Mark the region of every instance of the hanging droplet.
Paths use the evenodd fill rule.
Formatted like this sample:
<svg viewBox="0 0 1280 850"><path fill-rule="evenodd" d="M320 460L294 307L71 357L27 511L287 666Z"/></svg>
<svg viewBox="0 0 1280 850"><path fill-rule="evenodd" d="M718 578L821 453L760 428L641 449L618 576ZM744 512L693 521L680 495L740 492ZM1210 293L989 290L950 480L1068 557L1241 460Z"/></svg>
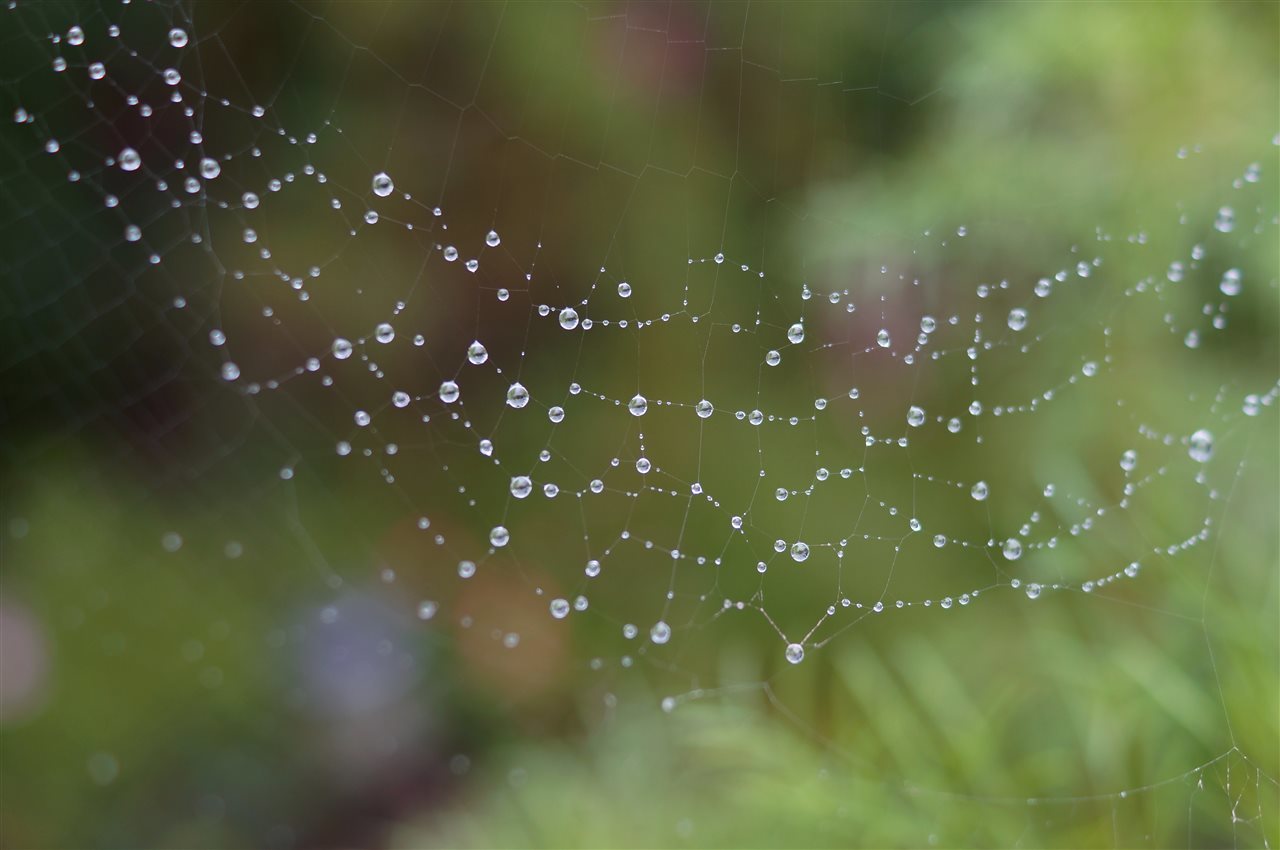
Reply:
<svg viewBox="0 0 1280 850"><path fill-rule="evenodd" d="M169 30L168 35L168 40L171 46L179 49L185 47L188 43L188 35L183 29L175 27Z"/></svg>
<svg viewBox="0 0 1280 850"><path fill-rule="evenodd" d="M698 417L702 419L710 418L714 411L713 403L706 399L702 399L695 404L695 412Z"/></svg>
<svg viewBox="0 0 1280 850"><path fill-rule="evenodd" d="M1022 543L1016 538L1009 538L1004 543L1002 547L1002 552L1005 558L1011 561L1019 559L1022 553Z"/></svg>
<svg viewBox="0 0 1280 850"><path fill-rule="evenodd" d="M803 661L805 653L803 646L798 643L791 643L786 646L785 653L785 657L788 662L792 664L798 664Z"/></svg>
<svg viewBox="0 0 1280 850"><path fill-rule="evenodd" d="M439 390L439 397L442 402L450 404L457 401L460 395L459 386L455 381L447 380L441 383Z"/></svg>
<svg viewBox="0 0 1280 850"><path fill-rule="evenodd" d="M973 485L970 492L973 499L979 501L983 501L987 498L989 491L988 485L983 481L979 481Z"/></svg>
<svg viewBox="0 0 1280 850"><path fill-rule="evenodd" d="M388 197L394 190L394 184L392 178L385 172L378 172L372 179L372 189L375 195L382 197Z"/></svg>
<svg viewBox="0 0 1280 850"><path fill-rule="evenodd" d="M1225 295L1233 297L1239 294L1241 290L1241 271L1237 268L1231 268L1226 271L1223 276L1219 285L1220 291Z"/></svg>
<svg viewBox="0 0 1280 850"><path fill-rule="evenodd" d="M909 425L916 427L923 425L926 420L926 416L925 412L922 408L913 405L909 408L907 420Z"/></svg>
<svg viewBox="0 0 1280 850"><path fill-rule="evenodd" d="M518 499L523 499L529 496L532 490L532 482L529 476L520 475L512 478L510 484L510 491L512 496Z"/></svg>
<svg viewBox="0 0 1280 850"><path fill-rule="evenodd" d="M638 417L644 415L647 411L648 403L646 398L639 394L635 394L629 401L627 407L631 414Z"/></svg>
<svg viewBox="0 0 1280 850"><path fill-rule="evenodd" d="M1229 206L1224 206L1219 209L1214 224L1215 229L1223 233L1229 233L1234 229L1235 219L1235 214L1233 208Z"/></svg>
<svg viewBox="0 0 1280 850"><path fill-rule="evenodd" d="M653 643L658 644L663 644L667 643L671 636L671 628L665 621L659 621L650 629L650 637Z"/></svg>
<svg viewBox="0 0 1280 850"><path fill-rule="evenodd" d="M787 332L787 339L793 344L798 344L804 341L805 335L804 325L800 323L794 323L789 328Z"/></svg>
<svg viewBox="0 0 1280 850"><path fill-rule="evenodd" d="M798 541L791 546L790 553L793 560L797 562L803 562L810 556L810 549L808 545L802 541Z"/></svg>
<svg viewBox="0 0 1280 850"><path fill-rule="evenodd" d="M141 165L141 158L138 152L131 147L126 147L120 153L117 159L119 165L122 170L128 172L132 172L138 170Z"/></svg>
<svg viewBox="0 0 1280 850"><path fill-rule="evenodd" d="M496 526L490 531L489 538L491 545L499 548L504 547L508 544L510 537L508 530L503 526Z"/></svg>
<svg viewBox="0 0 1280 850"><path fill-rule="evenodd" d="M1027 323L1027 314L1025 310L1021 308L1015 308L1010 311L1007 321L1008 326L1011 330L1020 331L1024 329Z"/></svg>
<svg viewBox="0 0 1280 850"><path fill-rule="evenodd" d="M1214 450L1213 435L1207 429L1199 429L1190 436L1188 443L1189 447L1188 454L1193 460L1199 463L1207 463L1211 458Z"/></svg>
<svg viewBox="0 0 1280 850"><path fill-rule="evenodd" d="M506 396L506 401L507 405L515 409L520 409L525 407L528 403L530 395L527 389L521 383L517 382L511 385L508 390Z"/></svg>
<svg viewBox="0 0 1280 850"><path fill-rule="evenodd" d="M566 330L573 330L579 325L579 316L575 309L571 307L564 307L559 314L559 323L562 328Z"/></svg>
<svg viewBox="0 0 1280 850"><path fill-rule="evenodd" d="M486 362L488 358L488 352L484 345L477 340L470 344L467 351L467 357L469 362L473 365L480 365Z"/></svg>

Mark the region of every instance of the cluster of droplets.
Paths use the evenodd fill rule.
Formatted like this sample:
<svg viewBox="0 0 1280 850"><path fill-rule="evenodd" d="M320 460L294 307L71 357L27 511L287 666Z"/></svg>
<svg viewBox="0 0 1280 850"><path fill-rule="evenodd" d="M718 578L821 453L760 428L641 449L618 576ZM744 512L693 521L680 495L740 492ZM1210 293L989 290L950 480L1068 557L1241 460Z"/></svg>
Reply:
<svg viewBox="0 0 1280 850"><path fill-rule="evenodd" d="M639 419L666 408L691 408L696 420L707 420L723 408L733 419L753 427L775 422L794 426L817 420L838 398L815 398L814 412L803 415L768 412L758 407L739 409L704 398L677 401L651 397L641 391L619 398L581 388L575 381L570 387L569 396L584 395L623 406L631 417ZM186 163L158 162L150 154L146 163L138 148L125 144L108 157L108 164L131 176L145 170L150 175L183 170L185 191L194 196L210 191L222 175L230 156L199 155L190 169ZM1002 319L1010 337L998 343L1026 353L1036 343L1033 302L1051 297L1055 287L1071 278L1088 279L1101 264L1101 258L1079 261L1074 268L1035 280L1024 306L1011 307ZM599 328L640 329L662 326L678 318L696 323L701 317L685 309L652 317L606 318L593 313L591 298L577 303L559 306L537 305L536 315L555 321L564 332L579 333ZM936 360L952 354L930 346L931 337L944 325L957 326L961 316L925 316L919 320L919 336L908 333L905 347L895 324L879 328L865 342L866 350L886 352L910 365L923 356ZM732 324L732 333L775 334L762 346L764 367L779 367L791 357L789 351L807 343L806 323L813 320L812 314L778 328L765 328L758 314L754 327ZM999 540L965 541L935 531L928 537L938 549L949 545L978 546L996 551L1010 566L1023 560L1026 553L1046 544L1028 542L1029 525ZM842 596L824 616L834 616L838 607L880 613L888 608L966 606L988 587L936 599L892 601L888 606L883 599L865 605ZM397 338L396 327L390 320L378 323L367 338L333 337L328 353L336 362L348 361L370 343L390 346ZM847 541L776 540L773 549L799 566L808 563L815 550L836 549L842 553ZM1204 257L1204 249L1197 245L1189 261L1177 260L1170 264L1162 282L1147 280L1132 288L1134 292L1159 291L1160 285L1179 285ZM970 417L1010 415L1021 412L1032 412L1054 397L1056 386L1026 404L986 407L975 398L966 409ZM1200 428L1185 438L1186 455L1196 464L1207 464L1214 455L1215 438L1208 429ZM440 381L433 398L449 408L463 408L463 388L467 380L459 373ZM997 343L982 334L982 314L973 317L976 328L974 343L962 353L971 361L971 384L978 385L977 364L983 352L991 351ZM799 494L809 495L818 483L851 478L855 473L853 466L839 470L838 479L823 466L814 474L814 485L804 489L774 488L774 497L779 503ZM765 273L744 263L734 265L721 250L710 257L688 259L689 265L706 264L718 272L735 270L763 279ZM369 180L370 204L393 197L398 190L390 173L378 170ZM578 595L571 601L566 597L556 597L549 602L550 615L558 621L589 607L586 595ZM1244 275L1240 268L1232 267L1222 271L1217 290L1229 300L1238 297L1244 289ZM1212 221L1212 229L1221 235L1236 232L1242 215L1234 205L1222 205ZM507 382L504 400L506 409L520 411L530 406L531 392L518 380ZM518 502L529 499L536 489L533 475L520 473L509 477L509 495ZM175 66L158 69L159 78L172 90L172 103L183 104L184 76ZM1028 598L1036 599L1047 589L1061 589L1066 584L1025 583L1014 576L995 584L1022 590ZM875 435L864 425L862 433L866 446L883 445L906 449L910 442L905 434ZM1138 574L1140 561L1134 561L1114 574L1086 582L1078 587L1088 593L1122 577L1133 578ZM1245 396L1242 411L1251 417L1276 400L1277 389ZM819 301L850 314L858 308L850 290L828 292ZM489 349L478 338L467 346L463 359L472 366L491 365ZM397 388L389 394L392 410L403 410L430 399ZM492 525L487 536L491 552L507 548L513 539L505 524ZM929 424L930 417L923 404L909 404L905 417L907 429L920 429ZM1104 356L1101 367L1097 360L1088 359L1062 385L1093 377L1111 361ZM673 627L660 619L648 628L649 641L657 646L670 642ZM669 490L679 498L702 497L719 508L720 503L713 494L703 492L702 482L694 481L682 490ZM633 462L637 473L654 479L661 468L643 450L643 435L640 455ZM223 381L243 386L241 365L224 358L218 369ZM239 210L251 212L259 208L264 195L246 189L234 200ZM958 411L946 411L934 418L951 434L959 434L964 427ZM991 489L984 480L955 484L967 488L972 501L987 501ZM805 658L805 642L785 641L784 658L793 665ZM352 412L352 423L359 429L370 429L378 412L361 408ZM1011 288L1008 281L979 285L974 292L980 300ZM182 50L191 42L184 29L173 27L167 35L170 48ZM455 263L463 258L455 244L437 244L435 248L445 263ZM246 226L240 231L244 243L255 245L265 241L261 227ZM367 227L386 221L385 213L371 206L360 217ZM1238 187L1259 182L1260 166L1252 163L1237 182ZM746 534L751 520L739 513L731 515L730 525L733 533ZM1128 450L1121 457L1120 466L1128 476L1138 465L1137 451ZM140 226L129 222L123 231L126 243L137 243L145 237ZM90 62L86 73L91 80L101 80L109 73L104 62ZM561 404L546 406L546 417L555 425L563 421L567 413ZM86 38L82 27L68 29L64 41L73 46L84 45ZM321 357L317 354L296 370L298 375L320 372ZM477 562L465 559L459 562L458 577L465 579L475 575ZM601 477L594 477L578 495L602 493L606 488ZM614 287L618 299L630 299L634 284L619 279ZM226 335L219 328L209 332L210 345L221 350L227 345ZM1206 312L1215 328L1225 326L1226 310L1220 307ZM482 240L488 249L498 248L503 242L497 230L489 230ZM539 482L543 496L554 499L562 489L553 481ZM423 601L418 612L423 620L434 618L439 604ZM295 178L291 172L283 180L274 179L267 185L267 193L278 192ZM283 276L305 301L304 276ZM592 558L583 572L588 580L601 573L601 560ZM31 124L34 116L20 106L13 115L18 124ZM1200 330L1186 330L1185 339L1188 348L1200 345ZM486 457L494 456L493 441L483 437L479 442L480 453ZM479 258L473 257L462 261L462 268L474 274L479 272ZM43 143L47 153L58 153L63 146L52 136ZM922 533L925 525L913 515L908 520L909 533ZM628 623L623 629L623 637L631 641L640 634L640 628ZM354 451L349 439L337 442L338 455L347 456ZM878 506L889 516L899 516L900 507L880 501ZM324 174L308 164L303 173L324 184ZM810 302L816 294L806 284L802 285L801 302ZM749 610L753 605L724 601L725 609ZM68 63L60 56L54 60L54 72L64 73ZM496 289L498 301L507 302L511 291L504 286ZM861 402L858 388L847 391L848 402ZM711 561L720 566L720 559L697 555L691 557L699 563ZM265 111L256 105L249 112L256 118L263 118ZM968 228L962 225L955 230L956 237L968 237ZM291 466L280 471L280 477L287 480L294 474ZM664 492L657 484L645 484L644 491ZM691 556L672 549L672 556L678 561ZM256 392L264 385L245 384L246 392ZM120 200L109 195L106 206L115 208ZM758 572L767 572L765 561L753 565ZM423 345L423 334L412 335L415 345ZM268 247L259 249L263 260L271 257ZM429 211L435 220L442 216L438 207ZM302 142L314 145L315 134L309 134ZM197 130L192 131L191 141L203 141ZM265 383L268 390L280 386L277 380ZM387 445L386 454L395 454L395 444ZM306 275L313 278L321 272L315 267ZM1207 525L1192 540L1207 534ZM405 229L414 230L413 222L404 222ZM325 375L326 386L332 385L333 377ZM430 522L424 519L420 525L425 531ZM640 491L625 491L634 499ZM222 201L222 208L231 209L230 203ZM389 484L394 477L383 471ZM921 476L921 480L934 481L932 476ZM118 28L113 27L112 37L118 37ZM611 464L616 467L621 461L615 457ZM334 209L342 207L335 196ZM401 193L406 200L412 197L408 192ZM540 460L549 459L545 449ZM381 378L381 369L371 369ZM858 466L856 475L866 472ZM1082 524L1087 531L1089 519Z"/></svg>

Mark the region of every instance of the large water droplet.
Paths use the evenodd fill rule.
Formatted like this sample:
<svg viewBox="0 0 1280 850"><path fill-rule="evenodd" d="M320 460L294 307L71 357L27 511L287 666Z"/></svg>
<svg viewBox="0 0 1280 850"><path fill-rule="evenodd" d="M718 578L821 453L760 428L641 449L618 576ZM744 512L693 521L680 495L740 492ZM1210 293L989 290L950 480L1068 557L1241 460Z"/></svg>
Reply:
<svg viewBox="0 0 1280 850"><path fill-rule="evenodd" d="M525 407L528 403L529 399L529 392L521 383L517 382L510 386L506 395L506 402L511 408L518 409Z"/></svg>
<svg viewBox="0 0 1280 850"><path fill-rule="evenodd" d="M141 165L141 158L138 152L131 147L126 147L120 153L117 159L120 167L123 171L130 172L136 171Z"/></svg>
<svg viewBox="0 0 1280 850"><path fill-rule="evenodd" d="M1199 429L1190 436L1188 443L1188 455L1198 463L1207 463L1211 458L1214 450L1213 435L1207 429Z"/></svg>

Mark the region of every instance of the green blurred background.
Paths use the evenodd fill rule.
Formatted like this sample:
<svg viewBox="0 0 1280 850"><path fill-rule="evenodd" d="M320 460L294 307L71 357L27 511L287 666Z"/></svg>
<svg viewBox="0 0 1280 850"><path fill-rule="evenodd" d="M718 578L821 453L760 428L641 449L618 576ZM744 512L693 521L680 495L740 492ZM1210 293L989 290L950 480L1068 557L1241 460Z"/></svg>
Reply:
<svg viewBox="0 0 1280 850"><path fill-rule="evenodd" d="M0 589L0 844L7 847L618 846L1275 846L1280 840L1280 547L1278 505L1280 6L1274 3L700 3L282 3L24 3L0 13L5 107L34 116L0 129L3 540ZM396 414L391 390L431 395L477 337L489 348L491 367L461 372L467 421ZM911 447L865 446L860 428L897 439L908 403L959 416L976 397L989 409L953 438L940 425L910 433ZM1014 534L1033 510L1042 516L1023 540L1061 539L1008 565L988 546L933 548L933 534L980 543ZM819 619L838 594L891 606L884 614L841 612L807 639L804 663L786 665L779 631L798 641ZM1029 601L1009 579L1079 586L1141 558L1142 575L1089 594L1066 588ZM961 317L931 343L951 357L902 362L922 315ZM640 426L610 403L637 393L682 403L714 398L713 419L652 403ZM833 411L812 426L745 429L733 409L807 417L820 396ZM683 493L696 480L724 504L644 493L630 468L643 452L664 470L645 483ZM341 363L327 356L335 335L358 340L387 319L396 341ZM802 568L771 551L774 539L851 540L842 559L821 547ZM596 330L570 335L536 313L587 299ZM509 503L510 474L560 482L561 497ZM854 468L852 479L776 503L773 488L806 489L817 465ZM204 152L224 159L221 176L193 194L177 186ZM1037 343L1025 352L1002 324L1012 306L1026 306ZM623 639L621 625L672 623L669 646ZM1142 487L1121 512L1124 450L1137 449ZM531 390L531 410L504 414L501 395L515 374ZM1184 438L1200 427L1216 436L1212 461L1191 463ZM969 384L974 312L987 314L978 388ZM106 162L125 144L142 152L144 182ZM591 608L553 621L546 599L582 593ZM384 169L412 199L372 197L370 176ZM759 486L748 535L728 535L728 520ZM717 558L703 567L642 548L641 541ZM989 501L919 477L991 484ZM481 261L476 274L440 259L441 244ZM804 317L809 348L784 349L786 327ZM573 498L618 457L603 496ZM179 67L188 118L158 74ZM990 586L969 605L942 612L935 600ZM485 556L487 532L502 521L513 544ZM1054 390L1033 414L989 415ZM866 349L880 327L893 332L895 355ZM1110 511L1086 533L1079 498ZM1050 299L1030 296L1035 281L1062 271ZM1227 268L1242 271L1238 296L1218 289ZM475 450L481 436L498 445L499 467ZM1096 379L1070 380L1087 360L1104 364ZM356 409L374 411L375 429L352 427ZM581 575L587 557L605 560L599 580ZM218 374L228 358L243 372L230 387ZM759 367L769 348L785 350L777 370ZM455 575L462 558L481 562L474 579ZM173 25L191 37L180 51L166 40ZM648 329L616 324L669 313ZM1236 226L1214 230L1225 205Z"/></svg>

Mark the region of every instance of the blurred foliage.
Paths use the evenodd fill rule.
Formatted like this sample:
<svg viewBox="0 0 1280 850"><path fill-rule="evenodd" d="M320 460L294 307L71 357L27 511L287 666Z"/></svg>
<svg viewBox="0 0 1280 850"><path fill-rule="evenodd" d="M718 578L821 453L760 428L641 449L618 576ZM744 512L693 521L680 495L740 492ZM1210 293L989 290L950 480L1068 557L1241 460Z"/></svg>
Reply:
<svg viewBox="0 0 1280 850"><path fill-rule="evenodd" d="M7 847L250 846L1276 846L1280 839L1280 555L1276 410L1245 420L1220 409L1276 383L1280 330L1276 226L1280 84L1275 3L631 4L219 3L168 5L24 4L2 14L0 90L40 122L0 127L3 518L0 583L0 844ZM405 444L399 490L333 455L356 407L386 402L384 384L349 382L341 399L298 382L254 399L226 391L204 339L221 326L247 372L282 376L341 332L353 337L410 291L403 322L426 332L426 355L389 348L379 366L434 387L480 327L497 363L537 351L521 378L539 399L573 379L620 399L647 385L669 398L768 398L777 410L802 411L855 383L887 400L895 422L919 379L938 410L966 407L968 372L840 357L759 377L762 339L713 337L712 320L784 328L804 307L800 292L850 290L860 334L959 310L979 282L1035 281L1096 253L1107 256L1091 287L1055 294L1042 358L996 360L985 380L1015 399L1039 392L1088 356L1111 355L1118 366L1091 386L1088 405L1068 396L1027 420L993 423L987 444L965 455L931 444L867 457L870 496L915 505L912 471L971 481L977 469L1008 496L982 508L940 500L920 510L958 537L1020 522L1046 480L1101 505L1121 486L1116 460L1142 426L1177 435L1225 421L1207 485L1223 495L1206 506L1186 475L1145 491L1132 528L1067 551L1037 553L1037 571L1074 580L1115 571L1117 560L1212 520L1210 539L1107 594L1003 595L948 612L914 610L861 620L790 668L767 622L677 607L672 649L617 666L619 624L656 619L669 573L641 555L620 554L587 615L556 626L530 587L571 594L582 570L554 502L533 504L510 524L524 554L459 584L451 556L423 541L442 533L456 552L479 548L507 496L468 442L383 432ZM66 51L77 74L115 21L142 58L110 48L112 75L162 67L166 28L182 22L193 36L181 70L238 107L204 113L206 143L231 154L222 183L258 187L298 166L297 150L240 114L257 102L294 135L319 134L307 155L350 198L382 167L423 203L440 205L465 257L493 226L511 253L486 255L480 274L422 268L434 239L390 230L421 211L389 197L378 230L349 242L318 186L300 185L260 211L282 267L323 263L321 308L300 303L270 276L231 277L254 260L233 216L170 210L159 195L127 194L125 205L166 257L157 268L120 236L123 219L67 177L36 132L59 135L66 161L135 142L148 162L174 156L103 88L92 110L66 79L50 79L51 34L83 25L87 52ZM711 419L705 437L652 416L644 435L675 470L696 469L710 492L750 492L763 452L771 475L813 466L813 445L749 441ZM688 300L704 325L664 329L661 342L599 335L591 352L525 321L534 304L572 302L631 279L636 316ZM853 590L916 599L990 581L989 561L916 538L898 555L857 540ZM769 614L791 635L830 601L832 570L817 557L803 570L724 578L717 592L743 599L763 580ZM572 415L554 439L592 469L623 453L614 409ZM1228 328L1188 350L1165 316L1194 317L1217 287L1223 262L1244 271ZM589 528L671 541L683 512L606 498ZM1209 224L1249 162L1262 165L1248 230L1214 238ZM1157 302L1123 291L1190 253L1209 233L1213 257ZM845 501L763 506L782 528L838 528ZM683 546L706 552L723 542L723 517L690 510ZM854 458L863 438L846 422L820 434L825 455ZM552 433L505 423L494 440L529 455ZM438 471L443 457L480 508L452 510ZM687 262L720 251L766 278ZM1152 442L1142 455L1185 468L1185 450ZM519 631L520 652L502 651L493 629ZM519 310L497 310L497 287L510 287ZM442 606L430 623L415 616L425 597ZM433 520L429 536L414 527L422 504ZM217 250L186 244L194 228ZM998 290L992 316L1015 303ZM680 599L708 592L696 577Z"/></svg>

